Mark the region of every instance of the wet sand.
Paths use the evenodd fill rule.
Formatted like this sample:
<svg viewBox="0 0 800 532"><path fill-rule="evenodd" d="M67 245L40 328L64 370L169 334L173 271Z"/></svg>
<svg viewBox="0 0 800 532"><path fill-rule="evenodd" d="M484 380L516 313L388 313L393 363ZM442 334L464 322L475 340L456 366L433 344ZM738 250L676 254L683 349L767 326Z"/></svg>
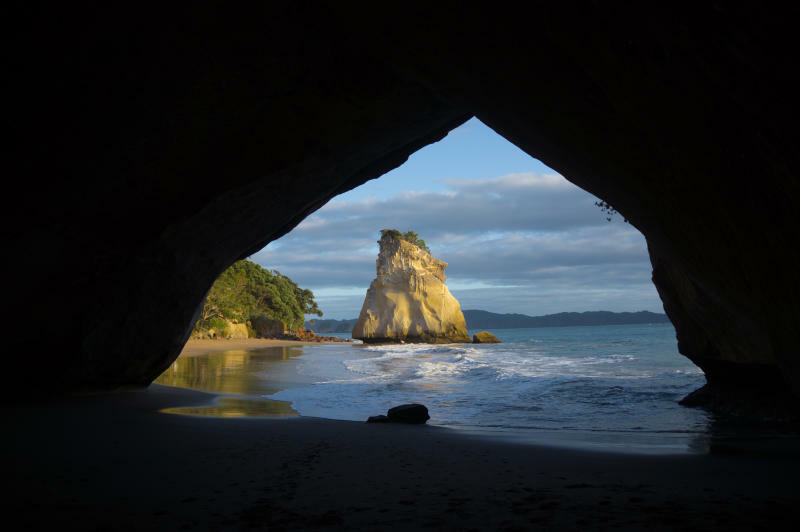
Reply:
<svg viewBox="0 0 800 532"><path fill-rule="evenodd" d="M184 347L179 356L184 357L198 356L214 352L237 350L243 350L250 351L264 349L272 347L283 347L313 345L336 344L338 342L316 342L289 340L285 340L254 338L246 339L190 339Z"/></svg>
<svg viewBox="0 0 800 532"><path fill-rule="evenodd" d="M162 414L159 409L212 403L213 394L153 384L148 390L77 397L55 403L3 406L3 483L11 492L2 500L8 516L22 519L22 528L109 530L276 530L334 529L347 530L682 530L788 530L799 502L797 482L800 468L796 453L758 453L656 456L615 454L559 449L486 440L442 428L426 426L379 425L301 417L281 420L213 418Z"/></svg>

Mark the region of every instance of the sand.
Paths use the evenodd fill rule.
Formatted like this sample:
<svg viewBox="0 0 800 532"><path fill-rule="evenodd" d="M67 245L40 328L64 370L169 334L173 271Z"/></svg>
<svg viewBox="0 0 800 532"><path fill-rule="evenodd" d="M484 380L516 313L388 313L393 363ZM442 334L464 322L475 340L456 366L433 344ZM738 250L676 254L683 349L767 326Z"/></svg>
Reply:
<svg viewBox="0 0 800 532"><path fill-rule="evenodd" d="M246 339L191 339L187 342L179 356L184 357L198 356L213 352L236 350L257 350L272 347L300 346L305 345L338 344L338 342L318 342L253 338Z"/></svg>
<svg viewBox="0 0 800 532"><path fill-rule="evenodd" d="M317 529L364 530L677 530L785 530L798 502L797 480L800 469L796 453L650 456L587 452L488 440L433 426L374 425L303 417L283 420L210 418L162 414L157 410L170 406L206 404L214 399L212 394L156 385L147 389L3 407L3 485L11 491L3 499L7 519L18 518L30 529L139 530L294 530Z"/></svg>

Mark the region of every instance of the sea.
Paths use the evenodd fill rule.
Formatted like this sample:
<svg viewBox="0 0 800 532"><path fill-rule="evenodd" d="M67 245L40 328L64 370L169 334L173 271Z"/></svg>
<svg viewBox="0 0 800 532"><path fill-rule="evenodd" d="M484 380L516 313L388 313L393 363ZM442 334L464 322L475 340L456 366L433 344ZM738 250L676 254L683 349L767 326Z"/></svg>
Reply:
<svg viewBox="0 0 800 532"><path fill-rule="evenodd" d="M392 406L419 402L429 409L431 424L477 436L538 444L643 453L679 453L706 452L715 433L713 416L703 409L679 406L678 400L706 383L702 371L678 352L674 327L668 323L489 330L501 340L501 344L412 344L376 345L348 343L276 348L258 351L232 351L179 359L155 382L223 393L215 407L172 409L172 413L229 417L273 417L310 416L342 420L365 421L369 416L383 414Z"/></svg>

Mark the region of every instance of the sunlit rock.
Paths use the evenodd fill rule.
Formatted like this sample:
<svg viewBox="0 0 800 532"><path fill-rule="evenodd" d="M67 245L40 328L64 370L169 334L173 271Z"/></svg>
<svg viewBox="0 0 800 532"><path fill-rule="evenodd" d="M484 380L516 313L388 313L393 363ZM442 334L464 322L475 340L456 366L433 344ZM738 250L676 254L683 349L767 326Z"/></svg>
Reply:
<svg viewBox="0 0 800 532"><path fill-rule="evenodd" d="M236 339L245 339L249 336L248 332L247 325L243 323L236 323L228 322L229 330L227 338Z"/></svg>
<svg viewBox="0 0 800 532"><path fill-rule="evenodd" d="M222 320L222 326L199 330L192 333L192 337L198 339L245 339L249 337L249 333L246 324L242 323L235 323L229 320Z"/></svg>
<svg viewBox="0 0 800 532"><path fill-rule="evenodd" d="M466 323L459 304L445 285L446 277L444 271L448 264L435 258L428 252L409 242L384 234L380 241L380 251L376 262L377 276L368 289L360 315L352 333L352 337L368 343L396 342L449 343L470 341L466 328Z"/></svg>
<svg viewBox="0 0 800 532"><path fill-rule="evenodd" d="M491 333L486 331L482 331L473 335L472 343L477 344L501 343L499 339Z"/></svg>

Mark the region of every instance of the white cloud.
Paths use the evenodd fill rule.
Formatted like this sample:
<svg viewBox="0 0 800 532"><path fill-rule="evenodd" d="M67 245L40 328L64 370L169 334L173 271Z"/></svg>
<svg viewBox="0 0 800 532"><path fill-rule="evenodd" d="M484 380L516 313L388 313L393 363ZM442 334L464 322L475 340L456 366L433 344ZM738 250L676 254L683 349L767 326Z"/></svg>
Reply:
<svg viewBox="0 0 800 532"><path fill-rule="evenodd" d="M465 308L481 308L501 312L548 312L594 310L660 310L660 301L650 280L651 270L643 236L631 226L618 220L609 223L594 203L597 199L556 174L516 173L489 179L462 180L448 178L444 192L404 191L389 199L369 198L351 202L333 200L304 221L289 234L253 256L255 261L292 277L301 286L313 289L326 316L337 318L357 316L366 289L374 277L379 231L384 228L412 229L418 232L432 249L435 256L449 263L447 281Z"/></svg>

